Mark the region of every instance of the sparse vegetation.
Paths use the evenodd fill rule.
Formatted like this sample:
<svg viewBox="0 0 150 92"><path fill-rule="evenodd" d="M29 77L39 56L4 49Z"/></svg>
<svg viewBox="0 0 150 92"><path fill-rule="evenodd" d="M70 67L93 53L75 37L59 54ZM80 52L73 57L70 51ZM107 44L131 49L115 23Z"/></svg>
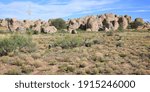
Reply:
<svg viewBox="0 0 150 92"><path fill-rule="evenodd" d="M36 34L36 35L40 33L38 31L34 31L34 30L29 29L25 32L29 35L33 35Z"/></svg>
<svg viewBox="0 0 150 92"><path fill-rule="evenodd" d="M21 72L25 74L31 74L29 73L33 72L34 68L33 67L28 65L26 67L25 65L21 67L22 71Z"/></svg>
<svg viewBox="0 0 150 92"><path fill-rule="evenodd" d="M9 46L10 42L11 44L15 41L14 49L10 51L6 54L0 57L0 74L8 74L12 75L13 74L17 75L26 74L78 74L82 75L82 74L86 75L113 74L150 74L149 67L150 59L150 55L149 51L150 43L148 40L150 35L148 32L139 32L114 32L112 36L107 36L105 32L92 33L85 32L73 35L68 33L45 34L33 35L29 37L30 41L25 38L29 36L24 35L19 35L19 38L17 38L12 34L7 34L7 37L1 34L0 39L2 41L7 38L6 42L8 41L8 45L3 45L6 47L11 47L12 45ZM35 42L37 48L35 52L31 50L35 48L29 45ZM29 51L25 48L32 49ZM32 37L32 41L31 39L30 37Z"/></svg>
<svg viewBox="0 0 150 92"><path fill-rule="evenodd" d="M75 71L75 67L72 67L74 66L63 64L65 65L60 66L59 68L61 72L74 72Z"/></svg>
<svg viewBox="0 0 150 92"><path fill-rule="evenodd" d="M4 74L11 75L21 75L22 73L20 69L14 68L9 70L8 71L8 72Z"/></svg>
<svg viewBox="0 0 150 92"><path fill-rule="evenodd" d="M113 31L107 31L106 34L108 36L113 36Z"/></svg>
<svg viewBox="0 0 150 92"><path fill-rule="evenodd" d="M32 43L32 39L28 36L27 38L27 36L19 35L14 35L8 38L0 39L0 56L8 55L8 53L18 50L21 50L25 49L29 52L33 49L35 45Z"/></svg>
<svg viewBox="0 0 150 92"><path fill-rule="evenodd" d="M116 47L123 47L124 45L125 44L121 41L119 41L116 43Z"/></svg>
<svg viewBox="0 0 150 92"><path fill-rule="evenodd" d="M82 46L83 42L84 41L80 38L78 38L68 37L70 36L63 38L65 39L60 39L56 41L55 46L59 46L63 48L63 49L74 48L75 47Z"/></svg>

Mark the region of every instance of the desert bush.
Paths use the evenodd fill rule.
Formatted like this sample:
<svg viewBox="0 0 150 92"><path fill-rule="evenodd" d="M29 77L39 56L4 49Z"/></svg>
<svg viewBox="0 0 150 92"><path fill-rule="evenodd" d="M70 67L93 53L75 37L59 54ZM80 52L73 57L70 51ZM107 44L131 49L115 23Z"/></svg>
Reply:
<svg viewBox="0 0 150 92"><path fill-rule="evenodd" d="M123 58L127 56L125 53L120 53L119 56Z"/></svg>
<svg viewBox="0 0 150 92"><path fill-rule="evenodd" d="M113 31L107 31L106 34L108 36L113 36Z"/></svg>
<svg viewBox="0 0 150 92"><path fill-rule="evenodd" d="M99 44L103 43L103 40L100 40L96 38L97 39L88 38L84 38L79 36L75 37L71 35L72 36L65 36L64 38L60 38L56 40L55 41L50 43L48 47L49 47L49 49L56 47L61 47L63 49L71 49L77 47L85 46L86 47L91 47L92 45Z"/></svg>
<svg viewBox="0 0 150 92"><path fill-rule="evenodd" d="M103 57L99 57L94 55L90 57L92 58L91 59L96 62L107 62L108 60Z"/></svg>
<svg viewBox="0 0 150 92"><path fill-rule="evenodd" d="M21 75L22 74L21 69L15 68L9 70L4 74L9 75Z"/></svg>
<svg viewBox="0 0 150 92"><path fill-rule="evenodd" d="M99 74L99 70L97 68L93 68L91 69L87 69L85 70L86 74L91 75L95 75Z"/></svg>
<svg viewBox="0 0 150 92"><path fill-rule="evenodd" d="M80 32L81 32L81 33L86 31L80 28L75 31Z"/></svg>
<svg viewBox="0 0 150 92"><path fill-rule="evenodd" d="M10 59L10 57L8 56L4 56L0 58L0 62L5 63L9 63Z"/></svg>
<svg viewBox="0 0 150 92"><path fill-rule="evenodd" d="M8 31L2 30L0 30L0 34L4 34L8 33Z"/></svg>
<svg viewBox="0 0 150 92"><path fill-rule="evenodd" d="M138 28L138 26L141 26L144 25L140 22L133 22L135 23L131 23L131 26L134 30L134 28Z"/></svg>
<svg viewBox="0 0 150 92"><path fill-rule="evenodd" d="M85 46L86 47L90 47L94 44L93 43L92 41L87 40L84 42Z"/></svg>
<svg viewBox="0 0 150 92"><path fill-rule="evenodd" d="M136 18L134 22L130 23L131 27L131 28L135 29L133 28L138 28L138 26L143 26L144 24L144 20L141 18Z"/></svg>
<svg viewBox="0 0 150 92"><path fill-rule="evenodd" d="M103 40L101 39L102 40L98 39L94 39L93 42L93 44L99 44L103 43Z"/></svg>
<svg viewBox="0 0 150 92"><path fill-rule="evenodd" d="M23 61L17 60L13 62L11 62L11 65L21 66L25 63Z"/></svg>
<svg viewBox="0 0 150 92"><path fill-rule="evenodd" d="M64 20L60 18L56 19L50 20L48 21L51 21L51 24L56 27L56 28L60 30L61 29L66 29L67 27L67 26Z"/></svg>
<svg viewBox="0 0 150 92"><path fill-rule="evenodd" d="M115 36L115 40L118 41L120 41L123 37L117 34Z"/></svg>
<svg viewBox="0 0 150 92"><path fill-rule="evenodd" d="M116 43L116 47L123 47L124 45L125 44L121 41L119 41Z"/></svg>
<svg viewBox="0 0 150 92"><path fill-rule="evenodd" d="M26 29L26 33L30 35L36 34L40 34L39 33L38 31L33 31L35 30L28 29L27 31Z"/></svg>
<svg viewBox="0 0 150 92"><path fill-rule="evenodd" d="M14 35L8 38L5 38L0 40L0 56L8 55L8 53L18 50L20 50L24 48L26 48L26 50L31 51L32 49L35 45L32 41L32 39L31 38L27 36L18 35Z"/></svg>
<svg viewBox="0 0 150 92"><path fill-rule="evenodd" d="M64 39L60 39L56 41L56 44L55 42L53 46L59 46L63 48L64 49L73 48L77 47L82 46L83 42L84 42L83 39L79 38L75 37L77 38L69 37L65 37Z"/></svg>
<svg viewBox="0 0 150 92"><path fill-rule="evenodd" d="M122 26L119 26L118 30L119 32L123 32L124 30Z"/></svg>
<svg viewBox="0 0 150 92"><path fill-rule="evenodd" d="M87 64L86 62L82 62L79 64L79 68L84 68L88 65Z"/></svg>
<svg viewBox="0 0 150 92"><path fill-rule="evenodd" d="M22 73L27 74L29 74L34 71L34 68L32 66L26 65L25 67L25 65L21 67Z"/></svg>
<svg viewBox="0 0 150 92"><path fill-rule="evenodd" d="M55 61L52 61L48 62L50 66L51 64L52 66L57 64L57 62Z"/></svg>
<svg viewBox="0 0 150 92"><path fill-rule="evenodd" d="M74 67L70 65L64 64L61 66L59 66L60 71L67 72L67 73L70 72L74 72L75 71L75 67Z"/></svg>

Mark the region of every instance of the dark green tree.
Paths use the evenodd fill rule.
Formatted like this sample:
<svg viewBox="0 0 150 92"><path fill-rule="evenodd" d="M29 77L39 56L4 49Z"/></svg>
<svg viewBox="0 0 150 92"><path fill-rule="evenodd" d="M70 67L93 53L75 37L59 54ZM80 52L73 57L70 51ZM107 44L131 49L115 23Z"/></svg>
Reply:
<svg viewBox="0 0 150 92"><path fill-rule="evenodd" d="M60 18L56 19L50 20L48 21L51 21L52 25L56 27L58 30L64 29L68 28L67 27L65 20L64 20Z"/></svg>

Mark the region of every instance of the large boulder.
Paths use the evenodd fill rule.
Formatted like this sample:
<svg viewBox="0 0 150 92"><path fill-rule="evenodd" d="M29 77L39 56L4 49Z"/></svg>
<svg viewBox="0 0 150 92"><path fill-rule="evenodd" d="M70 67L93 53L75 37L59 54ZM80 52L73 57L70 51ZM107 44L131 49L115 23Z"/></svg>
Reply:
<svg viewBox="0 0 150 92"><path fill-rule="evenodd" d="M118 21L113 21L112 25L113 23L113 28L112 28L114 31L118 30L119 26L119 25Z"/></svg>
<svg viewBox="0 0 150 92"><path fill-rule="evenodd" d="M120 17L118 23L119 21L119 25L123 28L121 29L127 29L128 25L128 20L123 16L124 17Z"/></svg>
<svg viewBox="0 0 150 92"><path fill-rule="evenodd" d="M23 20L24 26L25 29L29 29L34 26L34 21L27 20Z"/></svg>
<svg viewBox="0 0 150 92"><path fill-rule="evenodd" d="M98 18L94 16L93 16L90 18L89 19L87 24L87 28L90 28L92 32L93 31L98 31L99 29Z"/></svg>
<svg viewBox="0 0 150 92"><path fill-rule="evenodd" d="M113 25L109 20L105 19L104 18L103 25L104 31L112 30L113 29Z"/></svg>
<svg viewBox="0 0 150 92"><path fill-rule="evenodd" d="M146 23L142 25L137 27L136 29L139 30L150 30L150 23Z"/></svg>
<svg viewBox="0 0 150 92"><path fill-rule="evenodd" d="M69 23L69 29L74 30L78 29L80 26L80 24L75 20L77 19L72 19L74 20L70 20Z"/></svg>
<svg viewBox="0 0 150 92"><path fill-rule="evenodd" d="M114 21L115 19L115 15L111 13L109 14L105 14L107 21Z"/></svg>
<svg viewBox="0 0 150 92"><path fill-rule="evenodd" d="M103 27L102 19L100 18L97 19L98 21L99 30L100 29L104 28Z"/></svg>
<svg viewBox="0 0 150 92"><path fill-rule="evenodd" d="M34 22L34 26L41 26L42 25L42 21L40 20L38 20Z"/></svg>
<svg viewBox="0 0 150 92"><path fill-rule="evenodd" d="M57 29L53 26L49 26L45 27L42 27L42 32L47 33L53 33L57 32Z"/></svg>
<svg viewBox="0 0 150 92"><path fill-rule="evenodd" d="M24 27L23 29L24 24L23 21L20 21L14 18L6 20L8 21L8 27L10 31L25 31Z"/></svg>
<svg viewBox="0 0 150 92"><path fill-rule="evenodd" d="M127 19L128 23L131 23L132 21L132 20L131 16L125 15L124 17Z"/></svg>
<svg viewBox="0 0 150 92"><path fill-rule="evenodd" d="M105 18L106 20L106 16L104 15L99 15L98 17L102 20L100 21L104 21Z"/></svg>
<svg viewBox="0 0 150 92"><path fill-rule="evenodd" d="M35 26L31 28L33 29L32 30L37 32L40 33L41 31L41 26Z"/></svg>
<svg viewBox="0 0 150 92"><path fill-rule="evenodd" d="M3 27L7 27L8 26L8 22L6 20L2 19L0 22L0 26Z"/></svg>

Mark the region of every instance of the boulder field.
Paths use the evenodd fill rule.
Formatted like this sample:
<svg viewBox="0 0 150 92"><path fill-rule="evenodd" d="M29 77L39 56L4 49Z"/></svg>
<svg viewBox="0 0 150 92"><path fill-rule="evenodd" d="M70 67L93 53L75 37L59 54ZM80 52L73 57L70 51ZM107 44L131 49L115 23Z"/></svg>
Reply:
<svg viewBox="0 0 150 92"><path fill-rule="evenodd" d="M115 14L109 13L111 14L105 14L92 16L88 16L80 18L73 19L66 21L67 29L68 32L72 33L76 33L75 31L78 29L80 29L88 31L109 31L111 30L116 31L120 28L124 30L129 28L130 25L135 23L139 24L139 23L144 25L140 25L136 26L136 29L140 30L144 29L145 30L149 30L150 28L150 23L145 23L142 18L136 18L133 22L131 16L126 15L122 16L119 16ZM31 30L36 31L40 33L40 32L49 33L53 33L57 32L58 29L49 21L35 20L37 21L29 20L18 20L14 18L7 18L5 19L0 19L0 29L12 31L18 31L23 32L27 30Z"/></svg>

